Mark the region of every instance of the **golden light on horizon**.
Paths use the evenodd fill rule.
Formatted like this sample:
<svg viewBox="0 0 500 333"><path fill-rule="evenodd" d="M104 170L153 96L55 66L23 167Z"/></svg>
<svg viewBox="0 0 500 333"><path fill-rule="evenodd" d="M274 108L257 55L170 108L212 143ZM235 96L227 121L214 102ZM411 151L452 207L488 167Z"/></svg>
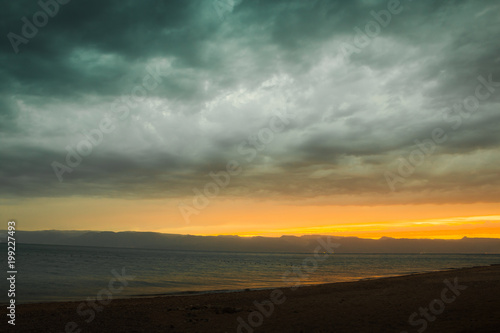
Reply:
<svg viewBox="0 0 500 333"><path fill-rule="evenodd" d="M292 235L296 236L321 234L348 237L355 237L377 239L384 237L416 239L426 238L431 239L460 239L464 237L487 238L500 238L500 215L486 216L460 217L444 220L410 221L368 223L358 224L340 225L272 230L263 230L259 232L243 233L238 234L238 236L250 237L251 236L269 236Z"/></svg>
<svg viewBox="0 0 500 333"><path fill-rule="evenodd" d="M20 230L51 230L146 231L180 234L207 235L269 236L323 234L369 238L391 237L398 238L437 238L456 239L464 237L489 237L500 238L500 216L494 203L442 205L331 206L306 206L272 202L241 200L226 200L216 201L209 207L187 223L179 214L175 202L162 200L132 200L97 198L66 198L64 199L36 199L24 204L24 210L20 211L15 203L4 205L0 218L8 219L16 213Z"/></svg>

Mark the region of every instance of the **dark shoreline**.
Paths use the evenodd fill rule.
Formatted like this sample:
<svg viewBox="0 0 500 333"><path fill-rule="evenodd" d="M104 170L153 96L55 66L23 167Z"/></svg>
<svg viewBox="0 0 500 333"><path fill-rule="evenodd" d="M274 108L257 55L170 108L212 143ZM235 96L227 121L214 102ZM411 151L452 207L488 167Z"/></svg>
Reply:
<svg viewBox="0 0 500 333"><path fill-rule="evenodd" d="M465 268L348 282L303 286L296 289L282 288L182 296L164 296L141 298L113 299L109 304L101 306L91 315L85 302L61 302L24 304L16 307L16 326L7 325L4 306L1 314L4 319L0 324L0 331L13 332L63 332L70 321L74 332L116 332L237 332L237 328L246 333L249 328L256 332L402 332L416 332L424 322L415 323L421 316L415 317L413 325L408 322L410 316L440 297L453 302L444 303L444 309L437 315L430 314L434 320L427 320L425 332L498 332L500 325L500 265L495 265ZM449 290L442 295L447 286L444 281L460 286L456 296ZM258 306L270 309L269 302L274 302L269 316L259 315ZM243 327L249 323L249 319L260 325Z"/></svg>

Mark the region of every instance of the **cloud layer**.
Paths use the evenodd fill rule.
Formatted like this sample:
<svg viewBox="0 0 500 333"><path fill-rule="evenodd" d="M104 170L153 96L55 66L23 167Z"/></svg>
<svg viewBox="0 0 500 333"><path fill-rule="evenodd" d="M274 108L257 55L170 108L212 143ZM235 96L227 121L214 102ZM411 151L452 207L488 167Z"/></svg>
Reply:
<svg viewBox="0 0 500 333"><path fill-rule="evenodd" d="M479 92L485 96L473 113L453 108L477 92L478 76L500 82L499 9L497 1L443 1L436 3L401 1L399 12L372 37L359 34L374 17L372 13L388 9L387 1L230 1L125 1L73 1L59 7L58 13L16 52L6 36L0 46L0 160L0 196L5 197L55 197L72 195L147 198L179 198L193 195L193 189L212 181L208 173L225 170L228 160L238 160L243 170L220 195L233 197L306 199L323 203L324 198L348 198L347 203L468 202L496 202L500 200L500 132L500 87L483 85ZM53 169L53 161L67 166L67 147L76 148L105 119L113 119L113 130L103 134L102 143L93 146L91 153L59 181ZM10 2L0 15L2 35L12 32L22 37L23 16L33 23L33 15L42 8L34 2ZM432 139L434 129L441 128L447 137L406 176L401 173L402 158L409 162L417 141ZM154 72L160 78L154 88L143 90L144 78ZM395 182L396 193L387 184L387 171L405 180ZM118 106L128 105L129 115L116 117ZM286 117L278 122L276 116Z"/></svg>

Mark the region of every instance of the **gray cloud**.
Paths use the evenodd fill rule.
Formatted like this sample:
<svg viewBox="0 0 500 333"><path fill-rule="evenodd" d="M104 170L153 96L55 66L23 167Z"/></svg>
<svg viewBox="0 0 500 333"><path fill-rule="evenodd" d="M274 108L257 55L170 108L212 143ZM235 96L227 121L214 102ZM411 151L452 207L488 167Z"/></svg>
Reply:
<svg viewBox="0 0 500 333"><path fill-rule="evenodd" d="M254 197L294 196L311 198L331 195L388 194L383 172L397 168L397 158L408 155L415 147L414 141L428 139L435 127L446 128L448 137L401 188L419 198L424 193L439 193L428 196L428 200L464 201L468 190L472 201L499 201L499 193L485 185L498 185L495 166L500 158L499 114L500 88L454 131L442 117L444 110L474 94L479 74L500 81L498 5L496 1L445 1L434 3L402 1L403 8L370 44L345 62L339 50L341 43L352 43L356 31L372 19L369 11L386 9L386 1L227 1L226 11L221 17L210 1L185 1L105 2L75 0L59 8L59 13L26 44L21 44L18 55L5 37L0 45L0 112L0 195L27 197L81 195L152 197L182 197L211 180L207 173L224 169L228 159L241 161L246 172L235 178L224 194ZM111 111L113 102L140 84L150 68L163 67L163 81L135 106L126 120L116 122L116 130L104 136L102 143L59 183L50 165L54 161L65 163L67 145L74 147ZM250 163L246 161L250 153L241 154L237 148L259 133L279 110L297 115ZM6 4L0 16L2 36L10 32L21 34L23 15L30 19L39 8L35 2L22 1ZM474 170L450 163L451 158L463 161L475 159Z"/></svg>

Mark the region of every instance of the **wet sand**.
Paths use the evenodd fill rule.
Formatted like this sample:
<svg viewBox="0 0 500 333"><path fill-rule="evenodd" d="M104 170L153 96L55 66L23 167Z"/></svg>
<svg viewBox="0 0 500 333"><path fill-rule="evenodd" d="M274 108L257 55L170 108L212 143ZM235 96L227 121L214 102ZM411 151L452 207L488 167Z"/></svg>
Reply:
<svg viewBox="0 0 500 333"><path fill-rule="evenodd" d="M7 325L5 307L2 306L0 332L221 332L377 332L439 332L500 332L500 265L485 267L476 267L369 280L302 287L293 290L289 288L214 294L127 299L116 299L94 311L95 317L91 320L92 316L89 311L80 316L76 310L82 302L67 302L18 305L16 309L16 326ZM80 312L90 310L82 306ZM408 319L414 313L411 324Z"/></svg>

